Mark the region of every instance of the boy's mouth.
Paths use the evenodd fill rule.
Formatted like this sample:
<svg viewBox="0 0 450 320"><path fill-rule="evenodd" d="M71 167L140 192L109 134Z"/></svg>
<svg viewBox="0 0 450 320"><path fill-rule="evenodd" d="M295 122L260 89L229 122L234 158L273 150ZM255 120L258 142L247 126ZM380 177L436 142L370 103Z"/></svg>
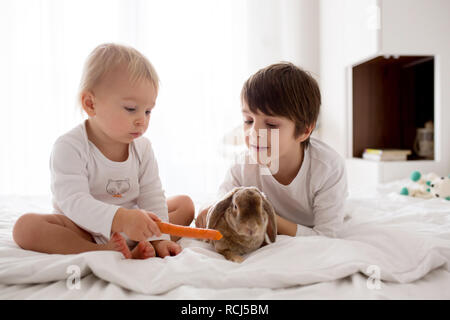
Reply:
<svg viewBox="0 0 450 320"><path fill-rule="evenodd" d="M259 152L262 151L269 149L269 147L266 147L254 145L250 144L250 146L249 144L250 148Z"/></svg>

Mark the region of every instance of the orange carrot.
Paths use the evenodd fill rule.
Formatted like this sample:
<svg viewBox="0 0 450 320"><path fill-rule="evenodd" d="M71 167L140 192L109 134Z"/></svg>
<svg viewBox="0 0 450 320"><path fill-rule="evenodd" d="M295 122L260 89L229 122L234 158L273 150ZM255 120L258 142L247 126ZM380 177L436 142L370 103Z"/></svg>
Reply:
<svg viewBox="0 0 450 320"><path fill-rule="evenodd" d="M163 233L181 237L199 238L203 239L218 240L222 238L222 235L219 231L212 229L197 228L178 225L159 221L160 222L156 222L162 234Z"/></svg>

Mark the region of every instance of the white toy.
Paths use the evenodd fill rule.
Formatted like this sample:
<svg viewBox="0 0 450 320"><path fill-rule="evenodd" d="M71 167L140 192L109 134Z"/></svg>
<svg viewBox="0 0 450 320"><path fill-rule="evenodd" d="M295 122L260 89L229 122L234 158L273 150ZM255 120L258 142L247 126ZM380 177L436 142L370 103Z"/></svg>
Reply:
<svg viewBox="0 0 450 320"><path fill-rule="evenodd" d="M435 197L442 198L450 201L450 176L446 177L441 177L433 181L430 185L430 193Z"/></svg>
<svg viewBox="0 0 450 320"><path fill-rule="evenodd" d="M412 183L406 187L402 188L399 194L405 195L427 199L438 197L450 200L450 177L441 177L434 173L430 173L424 176L418 171L414 171L411 176Z"/></svg>

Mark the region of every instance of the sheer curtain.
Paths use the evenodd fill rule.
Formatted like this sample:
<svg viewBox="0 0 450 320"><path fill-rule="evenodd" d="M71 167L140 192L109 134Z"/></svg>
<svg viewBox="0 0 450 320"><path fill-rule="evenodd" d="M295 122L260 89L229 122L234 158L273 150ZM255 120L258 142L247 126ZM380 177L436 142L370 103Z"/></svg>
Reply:
<svg viewBox="0 0 450 320"><path fill-rule="evenodd" d="M241 124L239 93L244 80L258 68L277 61L290 60L316 72L316 62L310 55L317 56L315 44L302 47L297 45L301 34L310 34L309 27L303 32L297 22L296 11L314 11L314 0L282 1L175 0L163 1L134 0L1 0L0 5L0 36L2 40L0 51L0 94L1 104L0 131L1 137L0 178L0 194L40 195L50 194L48 160L55 139L84 120L76 103L76 94L84 60L91 50L100 43L117 42L133 46L146 55L156 68L161 80L161 88L146 136L151 140L158 160L162 182L168 196L184 193L199 201L214 195L233 156L239 148L225 143L223 138Z"/></svg>

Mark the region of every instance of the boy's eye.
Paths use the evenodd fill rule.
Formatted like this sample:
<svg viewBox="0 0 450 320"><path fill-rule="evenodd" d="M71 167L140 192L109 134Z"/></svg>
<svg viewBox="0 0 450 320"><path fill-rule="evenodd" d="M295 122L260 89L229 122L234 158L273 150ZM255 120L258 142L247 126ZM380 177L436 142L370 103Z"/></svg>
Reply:
<svg viewBox="0 0 450 320"><path fill-rule="evenodd" d="M151 110L147 110L146 113L146 115L150 115L151 114Z"/></svg>
<svg viewBox="0 0 450 320"><path fill-rule="evenodd" d="M251 120L244 120L245 125L246 124L250 124L254 122Z"/></svg>
<svg viewBox="0 0 450 320"><path fill-rule="evenodd" d="M267 126L271 128L275 128L278 126L275 124L266 123Z"/></svg>

